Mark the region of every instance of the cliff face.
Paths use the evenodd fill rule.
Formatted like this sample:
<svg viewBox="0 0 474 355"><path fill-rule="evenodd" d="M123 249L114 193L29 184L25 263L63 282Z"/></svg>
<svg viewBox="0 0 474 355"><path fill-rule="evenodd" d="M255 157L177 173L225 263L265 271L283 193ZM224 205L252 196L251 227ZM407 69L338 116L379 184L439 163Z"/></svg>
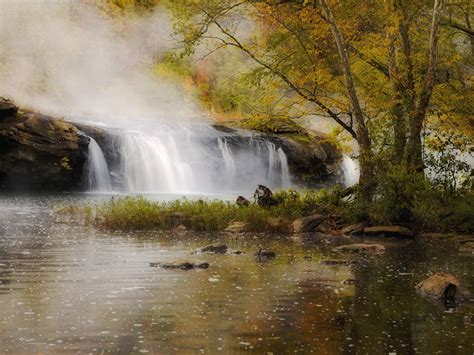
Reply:
<svg viewBox="0 0 474 355"><path fill-rule="evenodd" d="M79 191L85 188L84 182L90 137L96 140L103 152L110 169L112 182L120 185L120 175L116 168L121 164L119 155L122 130L107 129L69 122L37 113L22 112L11 102L0 98L0 190L57 191ZM205 145L211 149L218 149L216 143L217 137L224 138L234 153L243 152L258 140L263 145L269 142L277 149L281 148L287 156L289 170L296 184L303 186L313 187L338 181L340 171L341 154L335 147L325 143L320 139L306 136L304 141L295 137L282 134L265 134L220 126L214 126L215 133L210 132L210 136L202 138ZM219 156L220 152L215 150L214 155Z"/></svg>
<svg viewBox="0 0 474 355"><path fill-rule="evenodd" d="M19 112L17 107L7 100L0 99L0 190L33 190L37 191L48 190L77 190L81 189L83 169L87 158L89 139L79 133L73 125L62 120L40 114Z"/></svg>

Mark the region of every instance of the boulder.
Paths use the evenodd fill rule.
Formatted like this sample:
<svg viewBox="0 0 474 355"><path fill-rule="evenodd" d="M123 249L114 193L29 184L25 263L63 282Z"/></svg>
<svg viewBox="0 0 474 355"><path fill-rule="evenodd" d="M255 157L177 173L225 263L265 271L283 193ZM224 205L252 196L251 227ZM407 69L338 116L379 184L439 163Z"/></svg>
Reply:
<svg viewBox="0 0 474 355"><path fill-rule="evenodd" d="M417 292L426 297L448 301L453 300L460 285L459 281L454 275L447 273L438 273L433 275L432 275L418 284L417 283L416 288Z"/></svg>
<svg viewBox="0 0 474 355"><path fill-rule="evenodd" d="M236 233L240 233L245 232L247 228L247 224L244 222L237 221L229 224L225 230L227 232Z"/></svg>
<svg viewBox="0 0 474 355"><path fill-rule="evenodd" d="M254 255L257 262L273 260L276 256L276 253L273 251L269 250L259 249L260 250L256 253Z"/></svg>
<svg viewBox="0 0 474 355"><path fill-rule="evenodd" d="M400 237L413 237L413 232L409 229L405 227L401 226L374 226L370 227L365 227L363 231L365 235L374 236L379 236Z"/></svg>
<svg viewBox="0 0 474 355"><path fill-rule="evenodd" d="M317 229L326 218L324 215L319 214L315 214L315 215L305 217L297 219L292 223L293 232L296 233L306 233L313 232L317 231Z"/></svg>
<svg viewBox="0 0 474 355"><path fill-rule="evenodd" d="M174 261L176 262L165 263L157 262L153 263L155 262L150 263L150 267L159 267L163 269L176 270L190 270L195 268L202 269L206 269L209 267L209 263L205 262L193 263L185 261Z"/></svg>
<svg viewBox="0 0 474 355"><path fill-rule="evenodd" d="M351 235L356 235L361 234L364 232L364 228L368 225L367 224L366 222L361 222L359 223L350 225L345 227L341 230L341 234L344 235L348 236Z"/></svg>
<svg viewBox="0 0 474 355"><path fill-rule="evenodd" d="M264 207L267 208L275 205L277 201L273 198L273 194L271 190L267 187L262 185L258 185L258 186L254 193L254 198L256 202L260 207Z"/></svg>
<svg viewBox="0 0 474 355"><path fill-rule="evenodd" d="M8 101L0 98L0 189L17 190L80 190L83 183L82 176L88 152L89 138L83 135L70 123L63 120L36 113L18 113L18 108Z"/></svg>
<svg viewBox="0 0 474 355"><path fill-rule="evenodd" d="M238 196L237 201L236 199L236 204L240 207L246 207L250 205L250 201L244 197L242 196Z"/></svg>
<svg viewBox="0 0 474 355"><path fill-rule="evenodd" d="M373 244L355 243L357 244L352 244L340 246L335 248L334 250L339 252L360 253L382 253L385 251L385 247L383 245L377 244Z"/></svg>
<svg viewBox="0 0 474 355"><path fill-rule="evenodd" d="M224 254L228 251L228 247L226 245L222 244L212 244L208 245L199 249L198 248L198 252L204 253L215 254Z"/></svg>

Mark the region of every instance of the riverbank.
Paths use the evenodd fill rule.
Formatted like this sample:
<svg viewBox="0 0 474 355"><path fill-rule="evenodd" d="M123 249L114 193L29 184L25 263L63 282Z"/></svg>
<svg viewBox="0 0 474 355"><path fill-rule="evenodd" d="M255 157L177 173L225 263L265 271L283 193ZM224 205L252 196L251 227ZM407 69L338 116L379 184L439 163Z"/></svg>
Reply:
<svg viewBox="0 0 474 355"><path fill-rule="evenodd" d="M320 233L337 236L343 235L354 236L360 235L375 236L383 235L391 237L411 238L417 235L440 237L452 235L472 235L474 231L473 209L474 203L472 195L457 197L454 205L446 199L443 204L436 205L432 200L430 211L422 210L416 219L403 221L377 219L380 215L375 201L373 207L375 213L367 218L361 218L360 204L354 195L354 190L337 186L331 190L323 189L300 192L292 190L285 190L274 193L260 186L253 198L240 196L234 201L199 199L195 200L186 198L165 202L152 201L142 197L113 197L107 201L96 204L63 206L56 211L59 216L80 215L97 228L107 230L205 231L210 232L252 233ZM423 206L431 201L416 201ZM269 195L265 196L262 192L268 191Z"/></svg>

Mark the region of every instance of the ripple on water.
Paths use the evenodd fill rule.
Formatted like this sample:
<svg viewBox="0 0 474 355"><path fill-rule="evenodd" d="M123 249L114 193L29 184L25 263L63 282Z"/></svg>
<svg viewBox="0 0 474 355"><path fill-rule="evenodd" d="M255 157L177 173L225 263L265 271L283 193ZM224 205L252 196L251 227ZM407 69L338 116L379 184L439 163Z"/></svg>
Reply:
<svg viewBox="0 0 474 355"><path fill-rule="evenodd" d="M178 236L165 233L109 234L78 226L54 223L50 212L53 204L72 200L68 198L5 198L0 200L0 351L13 353L76 352L110 351L116 353L137 353L254 352L353 353L405 353L415 351L422 353L447 352L472 353L474 334L473 310L468 305L449 314L441 307L417 296L413 286L430 271L447 270L457 274L472 292L473 266L472 257L459 255L447 245L388 243L386 254L369 257L355 256L360 262L326 266L319 261L340 257L331 251L331 245L321 245L305 238L293 239L260 236L232 237L215 234L185 234ZM209 262L211 266L205 270L175 271L149 267L150 262L169 262L177 259ZM220 240L232 249L245 251L243 255L190 254L196 248ZM251 255L261 246L275 251L278 257L272 262L256 263Z"/></svg>

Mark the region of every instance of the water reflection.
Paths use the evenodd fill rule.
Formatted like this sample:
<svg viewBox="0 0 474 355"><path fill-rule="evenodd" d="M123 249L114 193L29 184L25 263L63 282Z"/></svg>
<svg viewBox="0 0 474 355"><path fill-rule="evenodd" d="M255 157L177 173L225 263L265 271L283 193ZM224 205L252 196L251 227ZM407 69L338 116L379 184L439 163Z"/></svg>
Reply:
<svg viewBox="0 0 474 355"><path fill-rule="evenodd" d="M54 223L51 213L52 199L2 199L0 201L0 353L73 353L77 352L150 353L266 353L298 352L305 353L472 353L474 336L473 309L468 305L452 312L417 296L413 286L430 271L448 271L457 274L472 292L472 257L459 255L448 245L423 245L416 242L388 245L386 254L368 257L356 256L358 263L342 265L324 265L319 261L339 257L331 251L333 245L304 238L295 239L264 236L236 237L212 234L190 234L148 233L129 235L118 233L109 235L79 226ZM149 262L178 260L208 261L212 267L206 270L177 271L149 268ZM189 252L216 240L225 242L230 248L244 251L244 255L197 255ZM276 251L277 257L274 262L256 263L251 254L261 246Z"/></svg>

